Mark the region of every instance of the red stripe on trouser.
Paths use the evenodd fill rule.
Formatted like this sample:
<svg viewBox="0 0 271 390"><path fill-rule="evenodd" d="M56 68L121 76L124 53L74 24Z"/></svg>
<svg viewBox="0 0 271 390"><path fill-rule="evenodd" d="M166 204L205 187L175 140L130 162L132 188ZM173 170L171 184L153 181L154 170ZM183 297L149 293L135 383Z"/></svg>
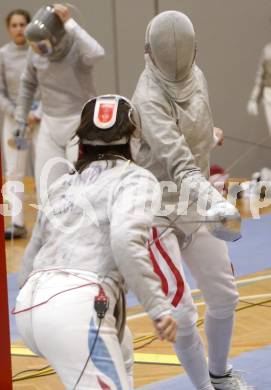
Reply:
<svg viewBox="0 0 271 390"><path fill-rule="evenodd" d="M166 262L172 272L173 273L177 283L177 290L171 304L175 307L178 305L181 300L184 293L185 285L184 287L184 282L181 274L174 264L172 260L168 254L162 246L158 236L157 228L153 228L153 238L157 248L160 253Z"/></svg>
<svg viewBox="0 0 271 390"><path fill-rule="evenodd" d="M110 387L105 383L103 381L98 375L97 377L99 384L103 390L111 390L111 387Z"/></svg>
<svg viewBox="0 0 271 390"><path fill-rule="evenodd" d="M158 276L160 279L162 287L162 290L167 297L169 290L169 289L167 280L159 266L158 262L157 262L150 246L149 245L149 250L151 262L152 262L154 271Z"/></svg>

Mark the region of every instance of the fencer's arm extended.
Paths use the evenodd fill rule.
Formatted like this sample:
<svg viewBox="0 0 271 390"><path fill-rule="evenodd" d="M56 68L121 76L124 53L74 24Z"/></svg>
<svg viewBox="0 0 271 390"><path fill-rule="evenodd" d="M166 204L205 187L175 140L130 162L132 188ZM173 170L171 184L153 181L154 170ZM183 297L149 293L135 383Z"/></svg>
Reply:
<svg viewBox="0 0 271 390"><path fill-rule="evenodd" d="M153 270L147 246L153 219L153 209L157 208L160 200L160 190L159 185L154 177L149 173L139 169L139 172L125 172L126 177L121 179L120 184L113 197L114 198L110 213L111 239L111 246L116 264L129 287L135 294L151 318L155 320L170 312L170 307L161 289L160 281Z"/></svg>
<svg viewBox="0 0 271 390"><path fill-rule="evenodd" d="M82 60L83 64L89 66L93 65L95 61L104 56L105 54L104 48L92 37L73 19L69 18L64 24L65 30L76 39L77 43L78 43L79 53Z"/></svg>
<svg viewBox="0 0 271 390"><path fill-rule="evenodd" d="M189 147L183 134L180 133L180 130L175 120L172 116L170 104L167 107L156 101L147 100L137 105L135 100L134 102L139 112L141 120L141 125L144 130L144 137L146 142L153 150L153 152L162 165L166 167L170 178L181 187L188 186L192 201L197 201L199 194L199 188L205 187L205 192L201 191L201 199L205 198L206 203L215 202L225 202L224 198L210 184L201 173L199 168L196 165L194 157Z"/></svg>
<svg viewBox="0 0 271 390"><path fill-rule="evenodd" d="M42 246L43 227L41 211L37 217L35 225L32 232L31 238L25 250L22 260L19 273L19 286L22 286L32 271L33 269L33 265L35 257L39 251Z"/></svg>
<svg viewBox="0 0 271 390"><path fill-rule="evenodd" d="M15 113L15 117L16 121L22 123L26 123L29 112L30 112L33 99L38 86L38 82L35 68L32 62L32 52L29 50L27 61L25 68L22 74L20 84L16 110Z"/></svg>
<svg viewBox="0 0 271 390"><path fill-rule="evenodd" d="M7 93L7 88L5 78L4 56L4 54L0 49L0 110L5 114L9 114L7 115L13 116L15 111L15 106L12 101L8 98Z"/></svg>
<svg viewBox="0 0 271 390"><path fill-rule="evenodd" d="M264 64L265 54L265 50L264 48L261 54L256 73L255 82L252 92L250 96L250 101L254 101L254 102L258 103L261 101L263 92L264 84Z"/></svg>
<svg viewBox="0 0 271 390"><path fill-rule="evenodd" d="M240 232L237 228L241 226L239 213L233 205L225 200L222 196L201 173L199 168L195 165L195 160L191 151L175 120L172 116L170 106L167 110L161 103L150 101L142 103L138 106L141 121L141 125L144 130L144 136L148 144L152 147L157 158L167 169L169 177L175 183L179 185L179 189L190 196L192 203L200 202L206 210L205 221L216 221L208 227L212 234L219 238L228 241L232 241L240 237ZM236 229L232 229L226 226L226 222L229 218L238 222Z"/></svg>

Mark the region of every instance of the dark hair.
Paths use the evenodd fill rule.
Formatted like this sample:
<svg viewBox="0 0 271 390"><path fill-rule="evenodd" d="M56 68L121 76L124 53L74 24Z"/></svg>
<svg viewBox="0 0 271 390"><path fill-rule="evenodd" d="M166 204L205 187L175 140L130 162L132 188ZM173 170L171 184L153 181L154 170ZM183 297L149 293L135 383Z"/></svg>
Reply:
<svg viewBox="0 0 271 390"><path fill-rule="evenodd" d="M78 159L75 163L75 169L80 173L84 171L89 165L91 163L95 161L104 160L108 161L111 160L116 160L121 157L128 160L132 160L131 152L129 143L121 145L110 145L106 146L90 145L85 145L81 144L79 147L79 155Z"/></svg>
<svg viewBox="0 0 271 390"><path fill-rule="evenodd" d="M81 116L81 122L75 133L74 138L77 136L79 139L79 156L77 162L74 164L77 171L81 172L88 167L91 162L99 160L115 160L120 157L127 159L132 160L129 142L125 144L117 145L109 143L111 142L120 139L125 136L129 138L135 129L135 125L130 122L129 115L130 105L124 100L119 100L118 110L115 124L110 128L106 130L102 130L95 125L93 121L96 99L91 99L84 107ZM101 140L108 143L108 145L97 145L83 144L82 140L87 140L91 141L96 140Z"/></svg>
<svg viewBox="0 0 271 390"><path fill-rule="evenodd" d="M12 16L16 15L20 15L24 16L25 20L26 20L27 24L31 21L31 16L29 12L23 9L16 9L11 11L10 11L8 15L7 14L5 21L6 19L6 26L9 27Z"/></svg>
<svg viewBox="0 0 271 390"><path fill-rule="evenodd" d="M96 100L95 98L86 103L83 109L81 116L81 122L75 134L81 139L90 140L88 141L97 140L101 140L108 143L120 139L125 136L130 136L135 129L135 125L130 122L129 115L129 111L132 107L124 100L120 99L118 104L118 108L116 120L115 124L110 128L106 130L102 130L95 125L93 120Z"/></svg>

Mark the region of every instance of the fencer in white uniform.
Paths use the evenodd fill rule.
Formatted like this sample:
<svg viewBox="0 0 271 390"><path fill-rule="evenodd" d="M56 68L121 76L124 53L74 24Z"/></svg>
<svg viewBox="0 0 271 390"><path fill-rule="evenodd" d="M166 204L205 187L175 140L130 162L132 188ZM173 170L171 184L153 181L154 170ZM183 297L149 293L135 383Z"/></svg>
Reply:
<svg viewBox="0 0 271 390"><path fill-rule="evenodd" d="M271 136L271 43L268 43L263 49L260 58L258 66L256 73L255 83L247 106L247 110L250 115L257 116L258 114L258 105L262 102L263 104L268 130Z"/></svg>
<svg viewBox="0 0 271 390"><path fill-rule="evenodd" d="M254 116L258 116L258 106L261 102L263 105L266 121L269 133L271 136L271 43L268 43L263 49L260 58L258 66L256 73L255 83L249 100L247 106L247 110L250 115ZM255 178L262 181L270 181L271 173L271 167L265 167L259 172L255 172L252 176L252 186L255 186L253 182Z"/></svg>
<svg viewBox="0 0 271 390"><path fill-rule="evenodd" d="M135 161L140 165L148 169L161 181L168 183L167 189L164 182L164 205L167 206L166 214L156 219L153 231L153 249L156 253L155 265L162 282L163 289L169 296L176 311L182 309L182 295L185 290L181 277L180 260L185 261L203 294L206 304L205 328L208 342L209 372L202 343L195 325L196 316L193 310L187 313L190 318L190 325L180 320L175 350L196 389L213 389L228 390L248 388L241 377L227 365L234 320L234 313L238 300L238 295L226 244L223 240L233 240L238 238L238 227L232 237L226 227L228 218L237 223L240 219L238 211L220 195L208 182L210 153L214 145L214 129L208 96L207 84L203 74L195 63L196 47L195 35L193 25L187 16L177 11L167 11L158 15L149 23L146 33L145 58L145 68L140 77L132 100L140 115L142 131L141 141L135 144L133 150ZM188 192L191 196L187 210L187 196ZM209 219L213 217L213 223L205 224ZM204 222L195 224L191 220ZM222 219L225 223L215 223Z"/></svg>
<svg viewBox="0 0 271 390"><path fill-rule="evenodd" d="M40 177L43 166L50 159L56 157L76 161L78 149L74 142L69 141L80 120L81 107L88 98L96 95L93 79L93 67L99 58L104 56L104 48L71 18L67 7L58 4L53 7L49 6L43 7L34 17L24 33L32 49L29 54L26 67L22 76L16 112L16 117L19 127L23 131L25 121L30 108L34 93L37 87L40 87L43 112L37 146L37 152L35 171L37 192L40 193ZM55 165L49 177L48 186L56 179L68 171L67 165L63 162Z"/></svg>
<svg viewBox="0 0 271 390"><path fill-rule="evenodd" d="M159 183L151 173L129 161L131 156L129 142L138 122L136 112L128 100L117 95L108 95L89 100L82 111L81 122L76 133L79 139L80 153L74 172L64 175L51 185L47 201L43 204L29 244L24 255L20 277L22 287L17 298L15 312L18 329L26 345L39 355L44 356L56 371L67 390L101 389L124 390L129 388L120 346L125 319L125 310L123 306L125 281L134 292L151 318L160 338L175 341L177 325L171 314L171 307L160 288L160 281L152 269L147 246L155 209L160 203Z"/></svg>
<svg viewBox="0 0 271 390"><path fill-rule="evenodd" d="M26 173L27 161L29 157L29 151L33 151L30 146L29 150L17 150L10 146L9 142L13 137L13 133L17 127L17 125L14 117L21 75L26 63L28 48L24 35L24 31L31 18L28 12L19 8L18 10L13 10L6 16L6 26L12 41L0 48L0 111L4 114L3 123L3 150L5 165L5 174L7 182L7 195L10 205L10 209L12 216L11 226L8 227L5 232L5 238L7 239L24 237L27 233L24 224L24 213L23 209L24 193L23 188L18 188L12 182L18 182L22 183ZM34 101L30 112L26 118L26 122L31 129L33 145L35 144L41 112L38 101ZM19 200L18 210L15 210L12 192Z"/></svg>

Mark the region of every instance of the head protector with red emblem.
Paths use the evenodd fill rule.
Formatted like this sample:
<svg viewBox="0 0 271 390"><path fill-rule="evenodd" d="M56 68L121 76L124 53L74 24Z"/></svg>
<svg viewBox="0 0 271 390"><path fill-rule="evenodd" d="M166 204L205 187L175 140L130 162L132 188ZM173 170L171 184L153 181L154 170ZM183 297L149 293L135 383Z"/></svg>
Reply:
<svg viewBox="0 0 271 390"><path fill-rule="evenodd" d="M140 122L138 114L131 102L125 97L118 95L103 95L89 100L85 105L82 111L80 124L76 134L79 138L81 144L86 145L95 145L99 146L120 145L128 144L131 136L133 134L140 130Z"/></svg>

